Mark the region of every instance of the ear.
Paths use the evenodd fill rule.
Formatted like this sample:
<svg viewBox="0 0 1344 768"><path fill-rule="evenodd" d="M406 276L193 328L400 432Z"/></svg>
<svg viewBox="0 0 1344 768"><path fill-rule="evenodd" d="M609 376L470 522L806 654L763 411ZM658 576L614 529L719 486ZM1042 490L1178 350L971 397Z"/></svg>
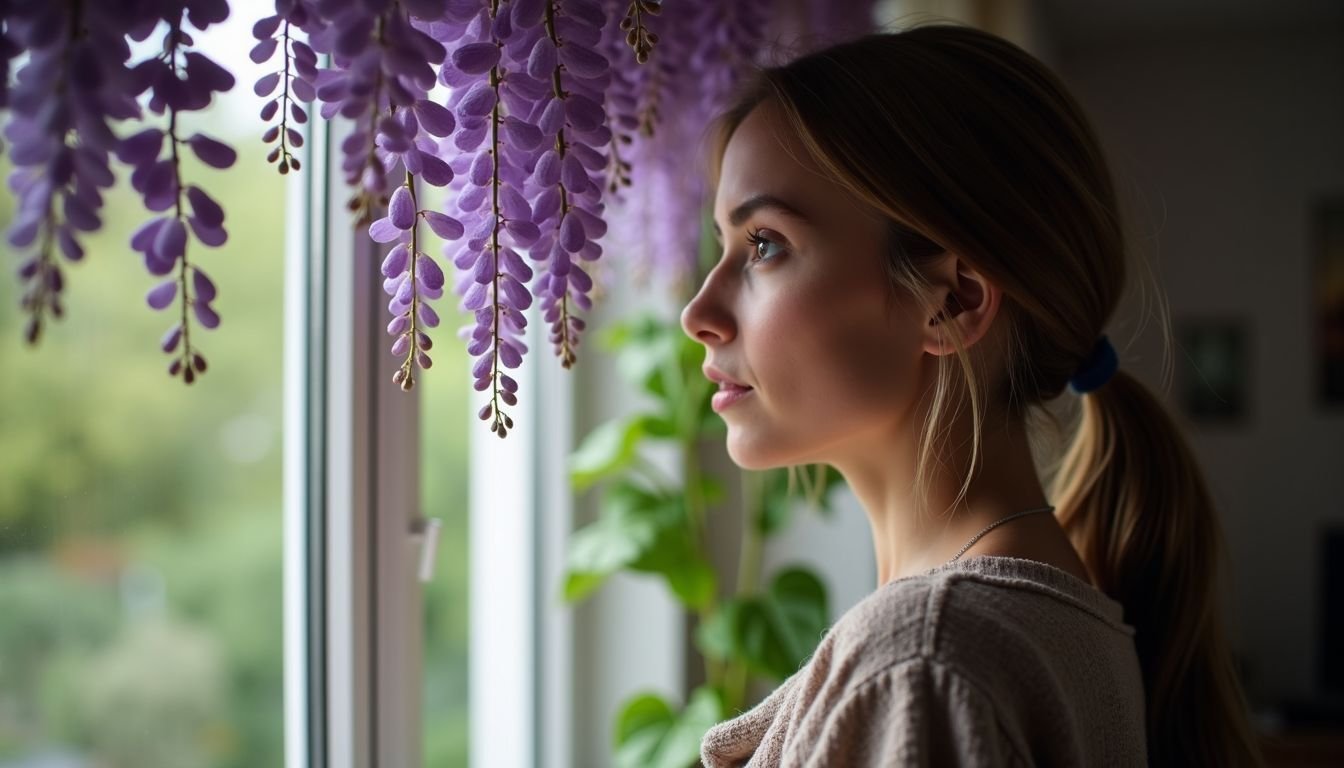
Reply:
<svg viewBox="0 0 1344 768"><path fill-rule="evenodd" d="M1002 296L1001 289L984 275L954 253L948 252L926 273L941 308L926 321L924 332L924 350L930 354L938 356L956 353L951 337L945 330L948 323L955 323L961 333L965 347L970 348L988 333L999 309Z"/></svg>

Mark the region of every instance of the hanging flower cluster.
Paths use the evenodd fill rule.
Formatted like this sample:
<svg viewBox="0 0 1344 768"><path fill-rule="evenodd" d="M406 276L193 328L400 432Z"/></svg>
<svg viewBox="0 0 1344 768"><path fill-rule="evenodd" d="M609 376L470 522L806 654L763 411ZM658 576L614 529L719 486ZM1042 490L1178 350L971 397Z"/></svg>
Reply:
<svg viewBox="0 0 1344 768"><path fill-rule="evenodd" d="M9 244L24 252L18 274L24 285L20 303L28 316L25 337L35 344L48 317L61 317L64 280L57 249L66 261L77 262L85 256L80 235L100 228L101 190L112 185L111 155L132 168L131 182L151 212L161 213L136 231L131 243L152 275L169 278L150 289L146 301L158 311L179 303L180 318L163 337L162 349L173 357L168 370L188 383L207 368L205 359L190 341L188 309L203 327L214 328L220 320L211 305L217 290L209 277L188 255L191 234L204 246L218 246L226 240L223 210L201 187L184 182L179 155L189 149L208 165L223 169L235 162L233 150L204 134L180 135L177 116L209 105L214 93L232 88L233 76L192 47L193 41L183 22L201 30L228 17L226 0L143 3L51 2L15 0L6 5L2 50L6 63L21 50L29 55L7 100L12 115L5 131L14 168L9 181L18 198L18 213L8 235ZM136 97L149 91L149 110L167 120L120 140L111 129L111 122L143 117ZM160 54L132 66L128 41L148 39L162 25Z"/></svg>
<svg viewBox="0 0 1344 768"><path fill-rule="evenodd" d="M693 265L706 188L693 163L706 124L773 34L809 31L824 37L863 31L871 19L871 2L701 0L665 6L658 0L276 0L274 13L254 23L251 60L275 66L255 83L269 162L282 174L302 169L298 156L312 108L324 121L343 117L351 127L340 143L341 170L352 191L349 209L374 241L389 245L381 268L388 300L390 350L400 361L392 379L409 391L419 371L431 367L432 330L441 322L434 305L450 282L468 323L459 333L472 357L473 386L488 397L478 413L501 438L512 429L518 382L511 374L526 356L527 313L534 301L560 365L571 367L594 297L594 268L607 238L656 277L684 280ZM146 300L155 310L180 309L162 342L172 373L190 384L207 366L191 337L191 318L204 329L217 327L216 288L189 245L216 247L226 241L224 210L198 185L183 177L180 159L187 150L215 169L233 165L234 150L207 134L181 135L178 118L234 86L228 71L193 48L192 34L228 17L228 0L0 0L0 62L27 52L12 89L0 82L0 105L11 112L4 132L14 170L9 183L19 199L8 242L23 252L19 272L28 341L36 343L48 318L62 316L63 262L82 259L81 235L100 227L101 190L113 184L112 156L126 165L151 217L130 240L151 275L166 278L150 289ZM132 62L128 41L140 41L157 34L160 53ZM447 189L442 211L420 205L423 184ZM116 136L115 123L140 120L151 125ZM444 246L429 247L421 222ZM136 99L147 93L148 116Z"/></svg>
<svg viewBox="0 0 1344 768"><path fill-rule="evenodd" d="M611 5L627 8L620 24L609 28L605 51L631 45L648 59L643 66L620 68L607 95L616 137L609 157L614 170L608 191L621 214L613 218L612 251L636 254L637 277L667 285L683 284L694 277L700 232L697 224L707 203L708 188L701 164L687 161L701 156L707 125L727 104L736 85L755 67L774 64L818 46L871 31L875 6L872 0L785 2L778 0L743 0L680 3L659 14L655 4L611 0Z"/></svg>

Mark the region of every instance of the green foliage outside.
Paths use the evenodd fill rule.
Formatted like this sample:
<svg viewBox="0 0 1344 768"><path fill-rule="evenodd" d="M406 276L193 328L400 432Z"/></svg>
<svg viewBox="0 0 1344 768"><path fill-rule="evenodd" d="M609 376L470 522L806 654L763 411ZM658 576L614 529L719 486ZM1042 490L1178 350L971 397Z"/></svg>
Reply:
<svg viewBox="0 0 1344 768"><path fill-rule="evenodd" d="M220 328L192 335L211 366L190 388L166 374L168 359L157 347L174 309L160 314L145 306L143 295L155 283L128 244L130 233L149 216L123 176L105 195L104 228L86 239L85 262L65 266L67 317L47 326L36 350L23 345L17 282L9 269L0 281L0 765L50 752L72 755L112 768L251 768L283 765L282 489L281 450L285 188L254 136L228 137L241 152L236 168L218 173L184 156L184 176L203 185L225 207L230 240L220 249L188 248L219 285ZM425 753L427 766L466 763L466 541L464 505L466 453L465 352L445 333L435 372L423 386L426 513L443 519L438 574L425 593ZM12 219L13 195L0 195L0 228Z"/></svg>
<svg viewBox="0 0 1344 768"><path fill-rule="evenodd" d="M8 274L0 286L0 516L0 762L58 750L110 766L277 766L283 759L281 536L281 388L284 188L248 138L235 141L242 151L237 168L223 174L184 157L183 174L211 191L227 209L230 242L216 250L193 244L189 252L220 284L221 328L195 335L211 367L191 388L168 376L158 341L173 315L149 310L142 297L155 282L127 243L132 230L150 217L123 176L105 195L104 227L86 238L84 262L65 266L67 317L46 327L38 348L24 346L17 282ZM14 198L0 197L0 224L9 225Z"/></svg>
<svg viewBox="0 0 1344 768"><path fill-rule="evenodd" d="M724 424L708 405L715 387L703 377L704 347L688 338L676 323L647 314L607 329L602 342L617 353L621 374L652 399L651 409L607 422L593 430L570 457L571 480L580 492L601 483L600 517L574 534L569 544L564 599L582 601L614 574L623 570L656 576L697 620L696 645L705 664L707 683L690 692L684 705L676 705L655 692L641 692L625 702L615 720L615 762L623 768L683 768L697 763L701 738L711 726L743 709L752 676L780 682L802 666L829 626L826 588L810 569L794 566L772 574L769 584L761 586L761 549L765 539L786 527L796 503L788 470L740 473L745 498L743 544L731 598L720 600L720 586L730 582L711 565L704 540L707 509L726 498L724 481L703 471L701 448L710 440L723 440ZM812 504L826 510L830 491L838 485L839 474L828 468L818 482L808 484L810 469L800 473L802 488ZM671 443L681 458L680 478L671 478L643 455L649 445Z"/></svg>
<svg viewBox="0 0 1344 768"><path fill-rule="evenodd" d="M468 765L468 507L468 431L482 426L472 416L468 398L470 393L469 358L462 343L450 335L456 325L448 313L434 338L434 369L418 377L416 388L421 397L421 494L423 515L441 520L434 582L424 585L423 683L423 751L425 767Z"/></svg>

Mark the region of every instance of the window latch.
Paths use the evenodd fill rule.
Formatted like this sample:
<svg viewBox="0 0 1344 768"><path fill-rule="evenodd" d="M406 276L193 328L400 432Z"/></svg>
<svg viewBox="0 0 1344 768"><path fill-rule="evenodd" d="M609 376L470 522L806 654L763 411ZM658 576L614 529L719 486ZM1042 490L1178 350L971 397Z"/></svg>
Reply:
<svg viewBox="0 0 1344 768"><path fill-rule="evenodd" d="M418 576L420 582L427 583L432 582L436 561L438 540L442 522L437 518L427 518L421 517L412 522L411 529L412 538L417 539L419 543Z"/></svg>

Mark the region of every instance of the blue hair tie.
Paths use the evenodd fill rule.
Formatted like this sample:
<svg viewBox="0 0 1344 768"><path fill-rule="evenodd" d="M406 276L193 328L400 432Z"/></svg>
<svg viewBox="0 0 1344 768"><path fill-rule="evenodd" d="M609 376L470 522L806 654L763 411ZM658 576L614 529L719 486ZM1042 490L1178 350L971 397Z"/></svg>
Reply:
<svg viewBox="0 0 1344 768"><path fill-rule="evenodd" d="M1076 393L1080 395L1097 389L1107 382L1118 369L1118 359L1116 351L1106 336L1102 335L1093 349L1089 358L1069 382L1069 386Z"/></svg>

